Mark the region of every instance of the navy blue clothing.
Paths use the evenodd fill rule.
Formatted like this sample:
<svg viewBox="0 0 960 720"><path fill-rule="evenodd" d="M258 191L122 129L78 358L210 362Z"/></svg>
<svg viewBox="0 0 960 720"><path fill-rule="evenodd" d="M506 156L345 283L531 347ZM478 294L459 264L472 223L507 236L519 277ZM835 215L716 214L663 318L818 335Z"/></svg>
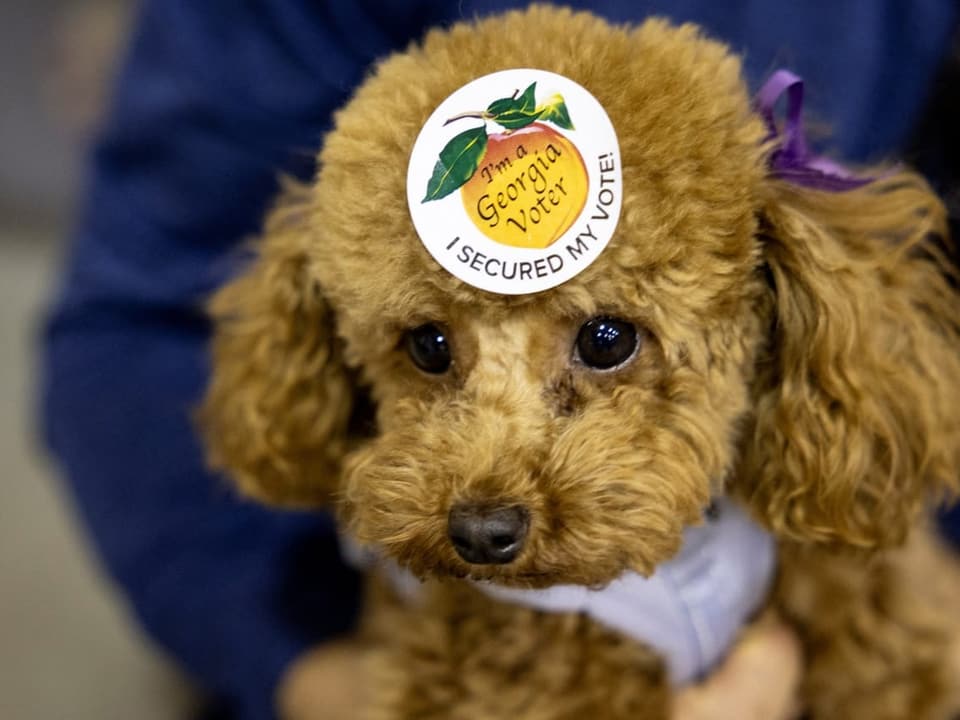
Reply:
<svg viewBox="0 0 960 720"><path fill-rule="evenodd" d="M201 309L204 299L233 272L234 249L257 230L281 172L307 178L333 110L345 101L375 60L419 37L425 28L525 3L493 0L261 0L253 2L149 0L144 4L106 122L91 158L87 192L45 338L44 414L46 434L109 571L127 594L144 627L206 688L225 701L232 717L254 720L272 717L272 691L286 664L307 647L350 628L359 592L357 577L339 563L331 522L326 517L277 513L235 500L223 479L207 474L190 420L209 373L205 349L210 329ZM582 4L615 21L640 20L650 12L702 23L746 55L747 74L754 86L773 68L786 64L805 77L812 107L834 128L834 146L845 158L862 159L893 154L908 135L958 17L954 0L826 0L785 5L764 0L628 0Z"/></svg>

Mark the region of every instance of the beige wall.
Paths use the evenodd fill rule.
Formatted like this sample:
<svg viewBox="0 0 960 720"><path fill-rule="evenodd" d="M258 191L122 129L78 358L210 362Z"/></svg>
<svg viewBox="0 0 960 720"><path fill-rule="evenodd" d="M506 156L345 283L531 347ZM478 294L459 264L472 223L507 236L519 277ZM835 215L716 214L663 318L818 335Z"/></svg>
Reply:
<svg viewBox="0 0 960 720"><path fill-rule="evenodd" d="M54 276L75 192L83 144L95 119L111 70L115 48L122 43L128 14L125 4L114 0L53 1L0 3L0 332L0 719L9 720L178 720L186 718L193 701L181 676L136 630L121 598L102 573L37 438L34 414L38 321Z"/></svg>

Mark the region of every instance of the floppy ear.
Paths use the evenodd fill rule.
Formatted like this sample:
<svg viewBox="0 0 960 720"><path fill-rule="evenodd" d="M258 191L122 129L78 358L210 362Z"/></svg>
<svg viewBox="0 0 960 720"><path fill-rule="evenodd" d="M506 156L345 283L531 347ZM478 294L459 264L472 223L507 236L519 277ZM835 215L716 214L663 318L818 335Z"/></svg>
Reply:
<svg viewBox="0 0 960 720"><path fill-rule="evenodd" d="M330 310L309 274L306 247L309 238L306 223L309 207L304 190L288 194L270 216L253 265L215 295L209 307L216 327L212 347L212 378L199 415L211 466L229 473L243 493L268 502L289 505L315 505L328 501L337 479L339 461L344 451L352 400L351 382L341 359Z"/></svg>
<svg viewBox="0 0 960 720"><path fill-rule="evenodd" d="M771 342L766 362L761 365L756 391L756 414L738 483L752 505L780 536L796 540L838 541L869 548L902 542L916 511L930 495L955 490L960 472L960 299L947 279L941 249L946 236L944 209L920 177L901 172L857 190L841 193L816 192L773 180L764 214L764 253L771 280Z"/></svg>

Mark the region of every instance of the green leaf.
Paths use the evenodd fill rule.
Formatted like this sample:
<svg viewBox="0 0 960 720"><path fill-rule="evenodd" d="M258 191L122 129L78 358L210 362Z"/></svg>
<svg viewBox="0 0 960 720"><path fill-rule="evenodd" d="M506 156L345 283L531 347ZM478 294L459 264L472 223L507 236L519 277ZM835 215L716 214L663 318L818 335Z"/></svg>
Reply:
<svg viewBox="0 0 960 720"><path fill-rule="evenodd" d="M519 97L504 98L494 101L487 109L490 119L509 130L519 129L532 123L540 117L541 111L536 108L535 91L537 82L533 82Z"/></svg>
<svg viewBox="0 0 960 720"><path fill-rule="evenodd" d="M516 130L528 126L540 117L541 112L536 110L531 112L520 111L505 113L497 117L492 119L507 130Z"/></svg>
<svg viewBox="0 0 960 720"><path fill-rule="evenodd" d="M534 110L535 106L535 94L536 82L534 82L518 97L515 95L511 97L503 98L496 100L489 105L486 112L490 115L495 116L508 112L524 111L529 112Z"/></svg>
<svg viewBox="0 0 960 720"><path fill-rule="evenodd" d="M462 132L451 139L441 151L428 185L425 198L420 203L441 199L459 188L472 178L486 151L487 145L487 137L485 125Z"/></svg>
<svg viewBox="0 0 960 720"><path fill-rule="evenodd" d="M528 86L520 98L522 102L521 108L523 111L530 112L534 111L536 105L535 94L536 82L535 82Z"/></svg>
<svg viewBox="0 0 960 720"><path fill-rule="evenodd" d="M486 113L494 119L505 113L519 111L522 107L522 100L517 98L502 98L491 103L488 107Z"/></svg>
<svg viewBox="0 0 960 720"><path fill-rule="evenodd" d="M564 129L570 130L574 129L563 97L559 94L554 94L549 98L537 109L540 113L539 119L552 123Z"/></svg>

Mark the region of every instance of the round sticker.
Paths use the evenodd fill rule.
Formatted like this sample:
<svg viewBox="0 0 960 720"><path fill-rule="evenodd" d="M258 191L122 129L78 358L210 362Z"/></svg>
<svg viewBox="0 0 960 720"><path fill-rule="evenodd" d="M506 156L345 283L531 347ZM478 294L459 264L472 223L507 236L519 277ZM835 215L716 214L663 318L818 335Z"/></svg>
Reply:
<svg viewBox="0 0 960 720"><path fill-rule="evenodd" d="M601 104L585 89L564 76L537 69L511 69L480 77L455 92L434 111L420 133L412 151L407 178L408 203L415 228L430 254L454 276L482 290L511 295L531 293L550 289L574 277L597 258L613 235L621 212L622 183L618 142L614 129Z"/></svg>

